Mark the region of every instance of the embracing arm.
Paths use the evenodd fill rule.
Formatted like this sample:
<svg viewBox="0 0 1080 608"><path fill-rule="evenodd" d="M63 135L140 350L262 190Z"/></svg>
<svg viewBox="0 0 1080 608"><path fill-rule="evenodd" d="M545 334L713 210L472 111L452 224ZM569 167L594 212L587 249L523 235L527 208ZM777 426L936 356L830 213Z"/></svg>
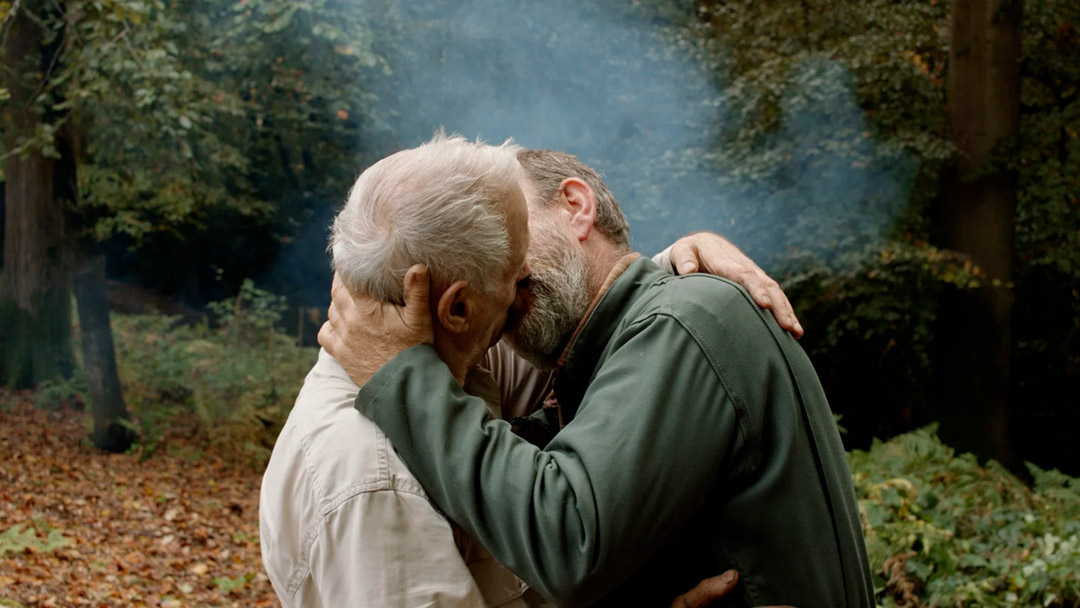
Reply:
<svg viewBox="0 0 1080 608"><path fill-rule="evenodd" d="M697 232L686 235L651 259L666 272L678 275L700 272L712 274L738 283L744 287L758 306L770 310L780 326L797 338L801 338L804 332L787 297L776 281L770 277L755 263L733 244L722 236L708 232ZM517 355L504 340L489 350L482 365L491 372L499 386L504 419L530 415L540 407L550 388L552 372L538 369Z"/></svg>
<svg viewBox="0 0 1080 608"><path fill-rule="evenodd" d="M620 342L592 383L574 420L543 451L513 435L505 421L487 421L483 401L463 393L431 346L412 347L383 367L360 392L356 407L383 428L408 466L436 503L497 558L542 593L560 603L579 604L598 599L635 571L665 538L698 507L737 433L736 412L700 347L676 320L660 314L643 320L617 338ZM679 416L666 412L677 402ZM642 353L654 353L644 365Z"/></svg>
<svg viewBox="0 0 1080 608"><path fill-rule="evenodd" d="M804 331L796 316L792 306L779 284L737 247L722 236L708 232L695 232L682 237L671 246L653 258L654 262L666 271L681 275L697 272L712 274L740 284L759 307L770 310L781 328L791 333L795 338L801 338Z"/></svg>

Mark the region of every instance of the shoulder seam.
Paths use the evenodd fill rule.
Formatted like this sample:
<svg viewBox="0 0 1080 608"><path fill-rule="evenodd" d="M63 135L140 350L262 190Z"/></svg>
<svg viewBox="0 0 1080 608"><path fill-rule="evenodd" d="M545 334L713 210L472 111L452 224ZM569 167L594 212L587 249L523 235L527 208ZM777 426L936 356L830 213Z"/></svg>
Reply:
<svg viewBox="0 0 1080 608"><path fill-rule="evenodd" d="M680 326L691 338L704 354L717 379L735 406L739 433L742 437L743 445L751 445L751 431L748 427L748 410L744 401L740 395L732 390L731 385L725 378L724 374L718 365L719 358L681 318L669 312L657 310L631 324L630 327L640 324L658 317L664 317L670 319Z"/></svg>

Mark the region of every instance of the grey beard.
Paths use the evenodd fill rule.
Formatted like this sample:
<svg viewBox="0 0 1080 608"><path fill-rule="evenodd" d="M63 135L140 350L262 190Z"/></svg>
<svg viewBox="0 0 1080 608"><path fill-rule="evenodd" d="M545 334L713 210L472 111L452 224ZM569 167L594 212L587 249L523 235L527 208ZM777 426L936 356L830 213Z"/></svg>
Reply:
<svg viewBox="0 0 1080 608"><path fill-rule="evenodd" d="M553 369L577 327L587 312L590 301L588 293L588 263L584 253L574 249L557 236L538 231L535 236L529 281L531 298L531 305L523 315L514 318L505 337L518 354L540 369Z"/></svg>

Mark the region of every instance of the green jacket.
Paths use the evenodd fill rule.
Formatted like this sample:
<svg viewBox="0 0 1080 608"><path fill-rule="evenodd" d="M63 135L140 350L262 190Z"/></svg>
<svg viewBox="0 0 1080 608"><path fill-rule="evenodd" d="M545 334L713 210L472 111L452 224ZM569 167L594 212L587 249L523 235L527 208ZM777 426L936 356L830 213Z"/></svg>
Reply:
<svg viewBox="0 0 1080 608"><path fill-rule="evenodd" d="M637 259L602 297L572 344L556 381L556 394L569 424L542 450L514 435L505 421L489 421L483 401L464 393L430 345L411 348L384 366L360 392L356 407L380 426L435 503L502 562L540 592L560 604L666 605L699 581L733 567L740 572L740 594L725 605L789 604L801 607L872 607L873 591L855 496L841 441L816 374L802 349L735 284L709 275L669 276L647 259Z"/></svg>

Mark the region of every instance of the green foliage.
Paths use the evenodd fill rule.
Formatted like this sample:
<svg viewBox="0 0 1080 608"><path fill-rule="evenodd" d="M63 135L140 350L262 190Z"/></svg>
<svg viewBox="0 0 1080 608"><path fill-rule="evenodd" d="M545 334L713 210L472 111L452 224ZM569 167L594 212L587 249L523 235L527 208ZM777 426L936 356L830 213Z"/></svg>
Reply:
<svg viewBox="0 0 1080 608"><path fill-rule="evenodd" d="M953 152L945 134L943 81L947 36L947 3L874 1L855 3L767 3L741 0L700 3L700 24L690 27L706 45L722 89L718 104L726 113L711 149L688 151L682 166L701 165L716 176L725 198L740 202L723 219L722 230L738 242L747 242L752 256L775 273L798 272L826 263L834 267L844 260L853 261L868 247L882 248L887 239L913 232L924 241L925 220L920 212L937 193L938 172Z"/></svg>
<svg viewBox="0 0 1080 608"><path fill-rule="evenodd" d="M221 577L213 579L213 583L226 593L230 593L237 592L245 587L255 577L255 573L250 573L235 578L225 577Z"/></svg>
<svg viewBox="0 0 1080 608"><path fill-rule="evenodd" d="M34 394L34 404L37 409L56 410L64 408L80 408L88 402L86 380L81 370L77 370L71 377L45 381L38 385Z"/></svg>
<svg viewBox="0 0 1080 608"><path fill-rule="evenodd" d="M894 433L933 418L908 412L925 408L924 388L930 376L938 297L951 281L945 274L929 272L922 260L949 252L934 252L920 244L933 238L933 205L953 150L946 131L945 84L949 38L949 2L929 0L840 3L807 0L799 2L699 1L697 19L682 26L699 40L722 86L718 105L727 111L714 146L660 161L660 169L691 174L702 165L715 173L724 196L739 202L730 212L701 212L703 226L711 224L740 244L792 291L808 334L805 340L836 409L844 413L856 437ZM1064 436L1047 441L1046 429L1075 428L1080 417L1059 398L1080 391L1080 206L1077 192L1080 151L1080 4L1069 0L1025 2L1023 25L1021 136L1000 150L992 164L1016 169L1019 189L1015 230L1013 335L1015 340L1014 375L1020 407L1012 426L1022 452L1043 462L1077 463L1080 453ZM893 403L895 425L868 421L863 402L869 392L908 404ZM950 264L956 276L978 273L957 257ZM905 251L895 261L886 261L889 252Z"/></svg>
<svg viewBox="0 0 1080 608"><path fill-rule="evenodd" d="M876 441L868 452L854 451L849 456L860 506L879 604L886 606L1072 606L1080 600L1080 480L1053 471L1049 472L1030 466L1036 482L1033 490L993 462L982 468L970 454L957 455L939 441L931 426L884 442Z"/></svg>
<svg viewBox="0 0 1080 608"><path fill-rule="evenodd" d="M21 8L39 24L43 43L57 42L61 48L46 72L35 66L17 64L20 76L32 82L40 121L31 135L0 149L0 158L37 149L58 158L62 133L68 133L76 163L84 227L101 240L120 234L135 246L161 233L190 234L216 218L240 216L255 224L304 220L320 196L340 197L356 171L358 124L378 118L366 110L374 95L365 86L367 74L391 71L374 47L381 37L368 20L369 14L350 3L332 0L225 2L218 0L175 2L135 0L66 0L60 3L23 2ZM1 108L7 91L0 91Z"/></svg>
<svg viewBox="0 0 1080 608"><path fill-rule="evenodd" d="M27 550L48 553L72 545L74 541L64 536L59 530L53 528L42 522L36 521L30 525L17 524L0 534L0 557L10 553L20 553Z"/></svg>
<svg viewBox="0 0 1080 608"><path fill-rule="evenodd" d="M113 324L117 337L117 355L123 389L140 434L144 454L150 454L159 447L182 414L194 415L198 428L211 444L220 444L255 463L264 461L315 357L314 349L296 347L294 338L281 333L274 327L282 311L281 298L256 288L249 280L236 298L211 305L220 322L215 328L206 323L183 325L176 318L162 315L113 315Z"/></svg>
<svg viewBox="0 0 1080 608"><path fill-rule="evenodd" d="M1016 301L1014 319L1018 397L1024 404L1014 425L1036 439L1043 460L1050 462L1080 462L1080 449L1073 440L1046 440L1046 428L1075 429L1080 422L1075 400L1062 402L1062 395L1080 395L1080 229L1080 93L1080 4L1067 0L1046 0L1024 3L1024 51L1020 146L1010 159L1018 168L1019 194L1016 219L1015 266Z"/></svg>
<svg viewBox="0 0 1080 608"><path fill-rule="evenodd" d="M862 251L833 261L834 267L822 264L787 278L785 288L808 331L800 342L813 359L834 409L844 414L845 425L857 442L876 436L885 436L934 420L929 389L934 376L935 335L940 300L947 291L973 288L981 282L981 271L965 257L921 243L890 242L881 249L869 247ZM874 395L874 408L865 407L867 395Z"/></svg>
<svg viewBox="0 0 1080 608"><path fill-rule="evenodd" d="M257 288L250 279L244 279L236 298L210 303L207 308L216 318L217 324L223 329L226 340L237 346L253 346L259 343L260 339L273 333L274 327L280 322L287 305L285 298Z"/></svg>
<svg viewBox="0 0 1080 608"><path fill-rule="evenodd" d="M1025 7L1022 117L1023 143L1016 163L1019 169L1021 194L1018 206L1017 254L1026 267L1050 267L1071 278L1073 286L1080 283L1080 231L1076 230L1080 206L1080 177L1076 169L1080 163L1080 5L1066 0L1044 0Z"/></svg>
<svg viewBox="0 0 1080 608"><path fill-rule="evenodd" d="M921 370L928 370L930 363L929 344L933 331L938 301L942 290L948 288L968 289L979 287L981 271L969 259L956 253L940 250L924 243L912 244L894 241L881 250L872 249L841 264L838 270L822 267L791 276L786 280L791 294L812 319L822 321L814 328L820 335L809 344L809 350L816 355L825 355L847 341L861 341L883 345L905 337Z"/></svg>
<svg viewBox="0 0 1080 608"><path fill-rule="evenodd" d="M81 16L76 26L79 43L66 58L57 77L51 84L59 97L73 106L74 129L85 134L86 142L79 161L79 182L84 212L96 220L94 228L99 239L118 232L139 241L146 234L198 221L213 208L237 208L252 214L268 213L270 208L252 196L246 174L249 168L242 143L228 126L244 118L243 102L237 93L202 75L192 60L198 49L210 43L162 2L69 2L68 12Z"/></svg>

